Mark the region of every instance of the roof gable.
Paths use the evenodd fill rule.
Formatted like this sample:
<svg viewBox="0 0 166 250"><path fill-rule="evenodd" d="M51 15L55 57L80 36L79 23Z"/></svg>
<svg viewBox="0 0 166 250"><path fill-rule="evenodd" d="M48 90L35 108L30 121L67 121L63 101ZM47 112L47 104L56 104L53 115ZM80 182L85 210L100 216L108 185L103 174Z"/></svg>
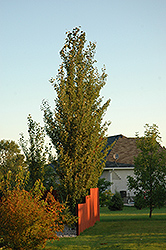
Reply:
<svg viewBox="0 0 166 250"><path fill-rule="evenodd" d="M136 138L128 138L122 135L120 135L118 136L108 137L108 145L112 145L110 144L115 143L113 146L113 147L109 152L107 156L107 165L109 161L110 162L116 162L117 166L119 162L120 166L121 164L125 164L134 165L134 156L137 156L139 151L139 150L136 145ZM118 154L118 159L115 160L114 155L115 155Z"/></svg>

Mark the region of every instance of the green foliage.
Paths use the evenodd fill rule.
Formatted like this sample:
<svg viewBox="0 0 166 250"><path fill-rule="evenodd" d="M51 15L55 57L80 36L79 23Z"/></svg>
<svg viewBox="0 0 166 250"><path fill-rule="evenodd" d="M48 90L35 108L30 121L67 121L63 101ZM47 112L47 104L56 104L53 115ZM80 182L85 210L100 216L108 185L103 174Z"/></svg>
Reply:
<svg viewBox="0 0 166 250"><path fill-rule="evenodd" d="M99 203L101 207L106 206L108 206L110 200L113 195L111 191L112 190L106 190L100 194L99 195Z"/></svg>
<svg viewBox="0 0 166 250"><path fill-rule="evenodd" d="M144 192L145 201L150 210L149 216L150 218L152 214L152 210L157 206L159 207L163 206L166 200L166 183L165 179L166 173L166 150L159 145L161 140L158 128L156 125L150 126L146 123L145 128L144 137L138 138L137 141L137 146L140 152L134 161L135 168L134 169L134 177L128 176L128 185L130 190L134 190L135 194L141 195Z"/></svg>
<svg viewBox="0 0 166 250"><path fill-rule="evenodd" d="M120 193L116 192L111 198L109 202L108 201L108 206L109 210L114 211L119 210L123 210L123 201L121 197Z"/></svg>
<svg viewBox="0 0 166 250"><path fill-rule="evenodd" d="M73 213L75 213L75 205L83 200L84 197L89 189L97 186L98 179L101 175L105 164L105 158L108 149L106 147L107 140L105 137L108 123L103 123L103 117L111 100L109 100L102 105L102 99L100 96L100 91L106 83L106 76L105 69L102 69L101 76L94 65L95 63L94 57L96 45L90 42L86 47L86 42L85 33L78 28L76 28L67 33L65 44L60 52L62 63L59 69L56 80L52 77L50 81L53 85L56 93L55 106L54 112L46 101L43 102L44 119L46 131L57 151L58 159L58 164L56 169L59 179L59 192L63 200L67 200Z"/></svg>
<svg viewBox="0 0 166 250"><path fill-rule="evenodd" d="M32 119L31 115L29 115L27 119L28 119L28 127L29 139L27 142L25 139L22 133L21 136L19 143L24 153L26 158L26 162L28 166L28 170L30 174L30 179L29 177L30 182L29 185L31 189L38 178L39 179L44 180L44 167L46 163L47 148L45 148L45 136L44 129L37 123Z"/></svg>
<svg viewBox="0 0 166 250"><path fill-rule="evenodd" d="M146 202L145 197L143 193L138 193L134 198L134 206L138 209L140 210L146 207Z"/></svg>
<svg viewBox="0 0 166 250"><path fill-rule="evenodd" d="M6 196L9 191L11 191L19 185L20 186L18 187L22 189L27 187L28 186L29 178L29 172L25 171L21 166L18 168L17 175L16 173L14 177L11 171L9 171L6 175L6 179L1 179L0 182L0 188L1 196Z"/></svg>
<svg viewBox="0 0 166 250"><path fill-rule="evenodd" d="M6 182L10 174L11 183L10 181L11 187L14 187L16 183L15 184L15 179L20 170L20 166L22 166L22 171L26 169L25 168L24 155L21 154L21 150L19 148L18 144L13 141L5 140L1 140L0 143L0 182L1 184L0 189L0 193L6 186Z"/></svg>
<svg viewBox="0 0 166 250"><path fill-rule="evenodd" d="M109 205L108 204L108 203L112 196L113 195L111 191L106 189L111 185L111 182L108 181L104 178L99 178L97 186L99 189L99 202L101 207Z"/></svg>
<svg viewBox="0 0 166 250"><path fill-rule="evenodd" d="M100 178L99 177L97 186L99 189L99 194L103 193L106 189L107 191L107 188L111 186L112 183L109 181L108 181L104 178Z"/></svg>
<svg viewBox="0 0 166 250"><path fill-rule="evenodd" d="M47 190L49 190L52 186L55 189L57 189L57 185L58 179L56 171L56 164L54 164L55 160L53 163L48 164L44 166L44 178L43 183Z"/></svg>

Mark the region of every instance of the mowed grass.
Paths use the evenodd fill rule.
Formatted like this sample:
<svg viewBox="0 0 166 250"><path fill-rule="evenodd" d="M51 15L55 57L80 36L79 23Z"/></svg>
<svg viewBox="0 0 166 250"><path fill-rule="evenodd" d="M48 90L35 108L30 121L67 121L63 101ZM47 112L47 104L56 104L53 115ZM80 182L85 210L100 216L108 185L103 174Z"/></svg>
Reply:
<svg viewBox="0 0 166 250"><path fill-rule="evenodd" d="M102 250L111 249L123 249L140 250L144 249L148 250L159 249L166 249L166 208L159 209L155 209L151 219L148 217L149 209L137 210L133 207L124 207L123 211L109 211L108 208L100 208L100 222L98 222L92 227L84 231L80 236L72 238L62 238L58 241L48 242L45 249L50 250L57 249L72 250L76 249L80 250L84 249L88 250L97 249L104 249Z"/></svg>

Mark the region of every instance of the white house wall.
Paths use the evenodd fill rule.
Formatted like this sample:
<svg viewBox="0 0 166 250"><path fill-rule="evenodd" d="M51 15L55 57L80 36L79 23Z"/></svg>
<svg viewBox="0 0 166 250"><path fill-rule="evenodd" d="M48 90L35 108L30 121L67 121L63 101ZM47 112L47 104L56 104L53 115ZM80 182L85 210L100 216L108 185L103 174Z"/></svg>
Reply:
<svg viewBox="0 0 166 250"><path fill-rule="evenodd" d="M102 175L101 178L104 178L109 181L113 183L110 187L111 192L113 193L122 191L126 191L127 197L128 195L132 196L134 195L132 191L131 193L128 189L127 182L127 176L134 176L133 169L123 169L115 168L117 169L104 170Z"/></svg>
<svg viewBox="0 0 166 250"><path fill-rule="evenodd" d="M108 181L112 182L111 176L109 171L105 171L104 169L103 173L100 178L104 178Z"/></svg>

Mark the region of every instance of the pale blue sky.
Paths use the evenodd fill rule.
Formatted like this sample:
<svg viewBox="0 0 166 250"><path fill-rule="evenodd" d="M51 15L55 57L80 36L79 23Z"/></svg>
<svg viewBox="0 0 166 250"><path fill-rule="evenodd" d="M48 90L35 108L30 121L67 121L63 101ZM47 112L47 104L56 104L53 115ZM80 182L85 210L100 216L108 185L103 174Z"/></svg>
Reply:
<svg viewBox="0 0 166 250"><path fill-rule="evenodd" d="M21 132L27 134L27 117L29 113L32 114L33 119L42 124L43 115L40 109L40 106L43 99L47 99L54 108L55 93L48 80L52 77L56 75L60 63L59 52L64 43L65 36L65 32L79 25L86 32L88 41L92 41L97 43L97 47L96 58L98 62L97 67L101 70L102 64L106 65L108 76L107 84L102 91L105 100L111 98L111 104L104 119L113 121L108 131L108 135L122 134L129 137L135 136L135 132L139 131L143 136L144 126L146 123L158 125L160 130L163 142L162 144L166 146L166 119L165 115L166 111L166 0L0 0L0 106L1 110L0 129L0 139L9 139L17 141Z"/></svg>

